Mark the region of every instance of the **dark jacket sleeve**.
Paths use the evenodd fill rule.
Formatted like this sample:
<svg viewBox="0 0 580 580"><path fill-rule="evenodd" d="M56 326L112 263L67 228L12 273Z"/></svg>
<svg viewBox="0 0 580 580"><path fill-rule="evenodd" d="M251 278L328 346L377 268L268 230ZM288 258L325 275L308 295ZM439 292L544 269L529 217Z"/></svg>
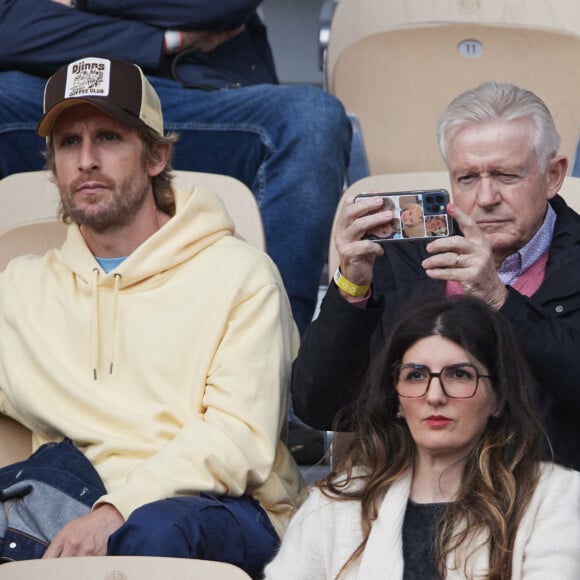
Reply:
<svg viewBox="0 0 580 580"><path fill-rule="evenodd" d="M161 59L164 31L140 22L120 19L81 11L46 0L0 0L0 70L19 70L41 76L48 76L65 63L90 54L129 60L138 64L146 71L157 70Z"/></svg>
<svg viewBox="0 0 580 580"><path fill-rule="evenodd" d="M137 63L148 74L173 78L185 86L207 89L235 88L240 86L278 82L273 59L265 28L255 11L261 0L222 0L218 1L154 0L77 0L80 9L67 7L49 0L0 0L0 70L18 70L39 76L48 77L64 64L88 55L116 58ZM165 29L225 30L237 27L242 23L246 24L245 30L209 53L192 48L170 58L162 54Z"/></svg>
<svg viewBox="0 0 580 580"><path fill-rule="evenodd" d="M510 288L508 298L500 312L511 321L528 357L534 375L541 386L547 391L563 406L575 409L576 415L580 409L580 286L577 286L574 295L560 296L560 300L549 307L539 308L529 299ZM580 268L580 261L575 267Z"/></svg>
<svg viewBox="0 0 580 580"><path fill-rule="evenodd" d="M331 429L337 412L349 406L359 394L372 356L390 334L393 323L404 308L413 301L427 299L430 295L444 293L444 283L427 277L420 263L427 255L424 242L406 242L389 244L382 256L377 257L373 271L373 295L365 310L352 305L342 298L335 284L331 283L321 306L319 316L311 323L304 336L299 353L293 368L292 390L294 407L298 416L314 428ZM341 429L349 427L348 423L341 425Z"/></svg>
<svg viewBox="0 0 580 580"><path fill-rule="evenodd" d="M252 15L262 0L125 0L121 2L117 0L82 0L76 4L83 10L96 14L108 15L118 18L138 21L165 29L204 30L227 30L235 27Z"/></svg>
<svg viewBox="0 0 580 580"><path fill-rule="evenodd" d="M294 363L292 381L292 393L295 412L301 419L314 428L328 430L332 429L335 416L341 409L349 405L359 390L360 383L367 369L370 357L371 339L380 321L382 310L380 306L369 302L367 310L352 305L342 298L335 284L331 283L322 304L319 315L310 325L303 338L298 356Z"/></svg>

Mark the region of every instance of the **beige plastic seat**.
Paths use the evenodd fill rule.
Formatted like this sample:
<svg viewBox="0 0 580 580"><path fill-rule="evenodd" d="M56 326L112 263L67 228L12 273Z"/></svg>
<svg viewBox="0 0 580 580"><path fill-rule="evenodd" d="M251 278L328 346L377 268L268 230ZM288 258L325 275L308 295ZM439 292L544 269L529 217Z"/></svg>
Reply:
<svg viewBox="0 0 580 580"><path fill-rule="evenodd" d="M13 257L24 254L43 254L46 250L62 245L66 235L66 226L57 219L59 200L57 188L50 180L50 173L46 171L38 171L10 175L0 181L0 272L4 269L8 261ZM253 194L244 184L233 178L221 175L183 171L175 171L175 184L178 189L190 190L196 185L202 185L210 188L219 194L236 225L237 234L253 245L265 250L265 238L260 214Z"/></svg>
<svg viewBox="0 0 580 580"><path fill-rule="evenodd" d="M416 1L388 3L377 0L340 0L331 25L326 68L327 89L342 101L348 112L359 118L371 174L442 170L444 166L437 149L435 136L437 119L452 99L461 92L486 80L507 81L531 90L540 96L550 108L562 137L562 152L572 159L580 128L580 75L577 70L580 59L580 2L524 2L520 0L447 2Z"/></svg>
<svg viewBox="0 0 580 580"><path fill-rule="evenodd" d="M0 272L4 269L9 260L16 256L26 254L42 254L49 249L61 246L66 234L66 226L57 219L59 200L57 189L50 181L48 172L39 171L14 174L0 180Z"/></svg>
<svg viewBox="0 0 580 580"><path fill-rule="evenodd" d="M10 175L0 181L0 272L11 258L25 254L42 254L48 250L62 245L66 235L66 226L57 219L59 200L57 188L50 180L50 172L38 171ZM214 174L175 171L175 183L178 189L190 190L196 185L202 185L210 188L220 195L235 224L237 234L256 247L265 250L265 238L260 214L252 192L241 182L231 177ZM0 414L0 467L29 457L32 447L30 430Z"/></svg>
<svg viewBox="0 0 580 580"><path fill-rule="evenodd" d="M266 250L265 236L260 212L253 193L247 186L237 179L225 175L186 171L175 171L175 183L178 189L186 191L193 189L197 185L208 187L220 196L228 212L234 221L237 235L261 250Z"/></svg>
<svg viewBox="0 0 580 580"><path fill-rule="evenodd" d="M446 24L454 22L528 27L580 34L580 3L569 0L390 0L326 0L325 12L333 12L327 45L328 53L325 64L328 73L332 70L340 53L352 43L363 37L388 30L430 25Z"/></svg>
<svg viewBox="0 0 580 580"><path fill-rule="evenodd" d="M2 467L18 462L27 458L32 452L32 432L19 423L0 413L0 467Z"/></svg>
<svg viewBox="0 0 580 580"><path fill-rule="evenodd" d="M243 570L232 565L219 562L178 558L145 557L131 556L109 556L105 557L91 557L20 561L3 564L0 568L0 579L5 580L115 580L242 580L251 578Z"/></svg>

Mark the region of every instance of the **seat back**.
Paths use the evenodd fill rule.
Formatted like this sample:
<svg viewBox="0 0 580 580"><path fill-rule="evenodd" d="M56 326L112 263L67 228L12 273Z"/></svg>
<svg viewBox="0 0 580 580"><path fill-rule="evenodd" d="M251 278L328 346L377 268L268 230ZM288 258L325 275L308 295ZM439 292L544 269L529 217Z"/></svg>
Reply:
<svg viewBox="0 0 580 580"><path fill-rule="evenodd" d="M32 432L19 423L8 417L0 413L0 468L26 459L32 453Z"/></svg>
<svg viewBox="0 0 580 580"><path fill-rule="evenodd" d="M328 12L333 12L327 39L328 53L325 64L327 73L331 73L338 57L349 45L363 37L389 30L422 26L454 23L476 23L494 25L527 27L568 32L580 35L580 4L569 0L469 0L436 2L432 0L358 0L334 0L326 7Z"/></svg>
<svg viewBox="0 0 580 580"><path fill-rule="evenodd" d="M266 246L264 230L260 212L254 196L251 190L239 180L225 175L187 171L174 171L175 177L174 183L179 190L187 191L192 189L197 185L206 187L213 190L222 200L235 225L237 235L259 249L265 250Z"/></svg>
<svg viewBox="0 0 580 580"><path fill-rule="evenodd" d="M559 193L565 200L568 206L570 207L580 214L580 176L566 176L562 187Z"/></svg>
<svg viewBox="0 0 580 580"><path fill-rule="evenodd" d="M545 101L551 112L562 138L561 151L572 160L580 128L580 76L577 71L580 60L580 35L541 28L533 28L465 23L441 23L375 32L369 35L360 31L360 36L331 57L334 20L329 49L328 90L342 101L348 113L356 115L359 119L371 174L442 170L444 166L436 142L436 127L438 118L453 98L466 89L474 87L486 80L507 81L533 91ZM351 0L341 0L336 11L335 20L339 17L344 2L353 4Z"/></svg>
<svg viewBox="0 0 580 580"><path fill-rule="evenodd" d="M230 564L212 561L178 558L133 556L105 556L101 557L88 557L30 560L7 563L1 566L1 580L30 580L36 578L46 580L111 580L157 580L161 579L200 580L242 580L251 578L243 570Z"/></svg>
<svg viewBox="0 0 580 580"><path fill-rule="evenodd" d="M59 200L58 192L55 185L50 180L50 173L43 171L37 171L10 175L0 180L0 271L4 270L7 263L14 257L25 254L42 254L49 249L61 246L66 234L66 226L57 219Z"/></svg>
<svg viewBox="0 0 580 580"><path fill-rule="evenodd" d="M57 218L59 203L59 196L57 188L50 180L50 173L46 171L17 173L0 180L0 272L4 269L9 260L16 256L26 254L42 254L49 249L62 246L66 235L66 226ZM265 249L265 238L260 213L251 190L238 180L222 175L182 171L175 171L175 186L179 189L187 191L198 185L210 188L220 196L235 224L237 234L253 245L261 249Z"/></svg>

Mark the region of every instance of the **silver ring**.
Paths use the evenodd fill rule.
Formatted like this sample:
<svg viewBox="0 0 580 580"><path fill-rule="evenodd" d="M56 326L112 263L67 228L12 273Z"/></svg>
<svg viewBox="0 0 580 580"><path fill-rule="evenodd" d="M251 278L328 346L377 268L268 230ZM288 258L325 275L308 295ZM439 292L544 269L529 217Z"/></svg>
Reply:
<svg viewBox="0 0 580 580"><path fill-rule="evenodd" d="M457 254L454 267L456 268L460 267L459 262L461 255L462 254L457 253Z"/></svg>

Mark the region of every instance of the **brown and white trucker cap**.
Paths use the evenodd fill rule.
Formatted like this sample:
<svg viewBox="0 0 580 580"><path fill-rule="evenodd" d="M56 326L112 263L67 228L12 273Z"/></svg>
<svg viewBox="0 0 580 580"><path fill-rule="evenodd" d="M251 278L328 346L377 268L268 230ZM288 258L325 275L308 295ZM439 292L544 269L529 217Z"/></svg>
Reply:
<svg viewBox="0 0 580 580"><path fill-rule="evenodd" d="M71 63L61 68L48 79L44 94L44 114L37 128L38 135L49 137L58 117L64 110L81 103L88 103L93 105L120 122L136 127L146 125L163 137L163 118L159 97L143 73L139 66L125 61L94 57L87 57Z"/></svg>

